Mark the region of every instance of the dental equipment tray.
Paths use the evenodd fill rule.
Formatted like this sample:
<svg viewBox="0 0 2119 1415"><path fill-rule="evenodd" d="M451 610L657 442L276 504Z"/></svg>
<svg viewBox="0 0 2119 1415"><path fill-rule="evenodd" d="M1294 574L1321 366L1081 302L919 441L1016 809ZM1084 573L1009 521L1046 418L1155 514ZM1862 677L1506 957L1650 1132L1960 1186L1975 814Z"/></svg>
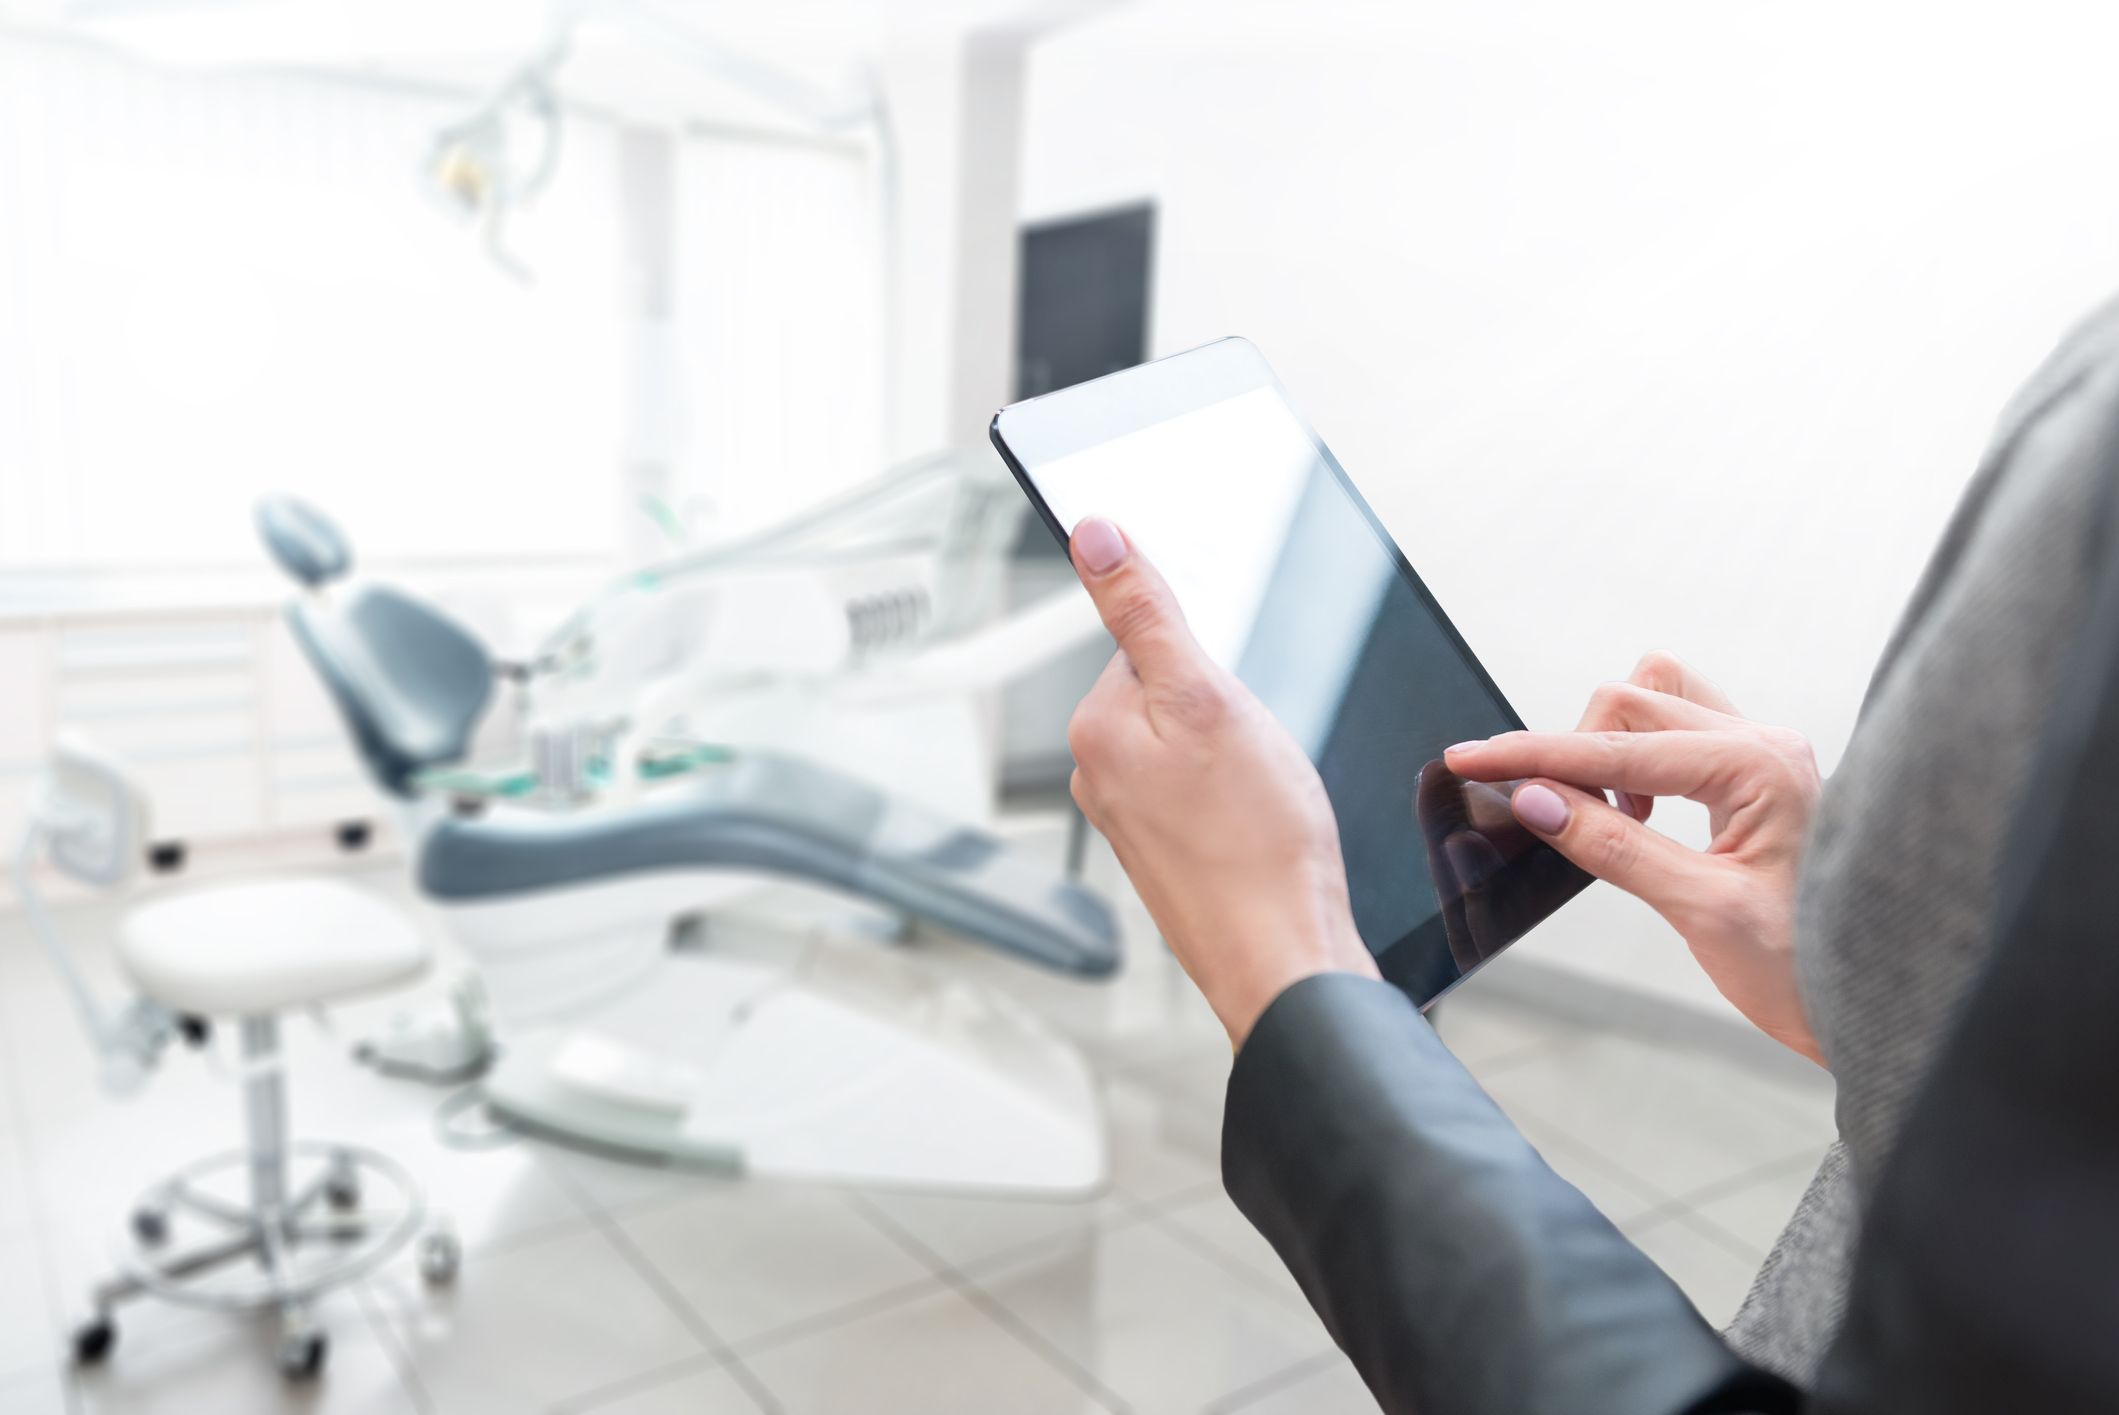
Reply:
<svg viewBox="0 0 2119 1415"><path fill-rule="evenodd" d="M459 798L520 800L536 796L542 783L533 765L525 759L489 765L474 764L423 769L412 774L411 781L417 788ZM669 738L652 740L638 758L637 775L643 783L664 781L728 763L734 756L732 749L718 744ZM598 758L588 763L584 774L589 787L609 786L608 765Z"/></svg>
<svg viewBox="0 0 2119 1415"><path fill-rule="evenodd" d="M419 864L420 885L444 904L470 904L637 874L698 869L758 870L802 878L880 901L949 930L1056 971L1087 977L1107 976L1120 959L1118 930L1109 905L1084 886L983 830L962 825L831 770L776 753L742 750L672 781L648 799L617 809L556 813L527 810L443 819L426 837Z"/></svg>

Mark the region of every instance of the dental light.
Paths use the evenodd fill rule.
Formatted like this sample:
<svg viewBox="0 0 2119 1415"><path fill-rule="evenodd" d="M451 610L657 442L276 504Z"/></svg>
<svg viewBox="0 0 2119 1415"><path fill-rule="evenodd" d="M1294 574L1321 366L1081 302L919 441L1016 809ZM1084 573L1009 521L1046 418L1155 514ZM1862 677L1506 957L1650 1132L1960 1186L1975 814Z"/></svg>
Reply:
<svg viewBox="0 0 2119 1415"><path fill-rule="evenodd" d="M872 126L887 147L887 129L873 83L864 77L840 94L829 93L733 50L643 0L576 0L554 7L549 37L489 93L472 114L437 131L423 171L427 193L439 206L478 228L489 256L505 271L527 281L529 268L506 248L505 226L510 214L525 207L550 183L558 168L564 112L556 77L574 50L577 35L590 22L624 31L642 47L704 73L762 103L800 129L825 137Z"/></svg>

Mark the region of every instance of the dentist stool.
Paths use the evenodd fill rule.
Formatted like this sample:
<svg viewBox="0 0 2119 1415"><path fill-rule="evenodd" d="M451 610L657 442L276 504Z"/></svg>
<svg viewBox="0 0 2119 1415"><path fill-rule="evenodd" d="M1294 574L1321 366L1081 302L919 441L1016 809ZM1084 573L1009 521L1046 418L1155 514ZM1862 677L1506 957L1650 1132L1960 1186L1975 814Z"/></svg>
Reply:
<svg viewBox="0 0 2119 1415"><path fill-rule="evenodd" d="M27 911L81 1007L114 1092L135 1089L175 1038L203 1044L214 1022L231 1020L239 1031L246 1147L198 1161L151 1185L131 1212L129 1251L119 1273L93 1290L93 1316L72 1336L75 1358L90 1365L107 1357L116 1341L116 1305L142 1294L209 1309L276 1311L280 1324L277 1365L291 1380L315 1376L328 1348L312 1310L321 1294L366 1276L418 1237L421 1273L431 1282L453 1278L460 1255L453 1233L427 1229L421 1189L402 1165L370 1148L289 1139L278 1016L410 983L430 965L430 943L400 911L366 891L331 878L281 878L200 888L133 909L121 924L117 961L140 995L116 1015L105 1010L84 981L37 896L29 867L40 843L56 869L84 882L114 889L134 874L145 834L145 801L116 763L77 740L61 740L42 783L16 870Z"/></svg>

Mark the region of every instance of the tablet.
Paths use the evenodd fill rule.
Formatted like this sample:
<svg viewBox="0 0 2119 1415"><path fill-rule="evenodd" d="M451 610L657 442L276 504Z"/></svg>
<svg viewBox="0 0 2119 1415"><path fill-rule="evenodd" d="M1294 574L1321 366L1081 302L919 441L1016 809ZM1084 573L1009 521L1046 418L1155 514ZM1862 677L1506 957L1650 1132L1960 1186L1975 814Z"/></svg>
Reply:
<svg viewBox="0 0 2119 1415"><path fill-rule="evenodd" d="M1316 765L1337 816L1356 925L1384 975L1423 1009L1586 886L1592 878L1515 823L1507 784L1485 785L1458 779L1441 761L1445 747L1524 726L1254 346L1234 337L1010 406L993 418L991 437L1048 528L1064 545L1078 520L1094 514L1116 521L1164 575L1205 651L1249 686L1296 738Z"/></svg>

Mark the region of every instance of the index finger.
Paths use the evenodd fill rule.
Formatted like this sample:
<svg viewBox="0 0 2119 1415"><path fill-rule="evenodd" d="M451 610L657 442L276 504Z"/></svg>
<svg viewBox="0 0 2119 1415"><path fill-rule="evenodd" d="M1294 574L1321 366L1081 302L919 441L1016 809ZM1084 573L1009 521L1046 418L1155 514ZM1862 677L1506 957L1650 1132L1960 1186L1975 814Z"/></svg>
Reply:
<svg viewBox="0 0 2119 1415"><path fill-rule="evenodd" d="M1485 781L1547 776L1586 788L1613 788L1635 794L1691 796L1735 767L1745 744L1728 734L1709 731L1666 730L1647 732L1539 733L1515 732L1449 749L1445 758L1451 770L1468 779Z"/></svg>
<svg viewBox="0 0 2119 1415"><path fill-rule="evenodd" d="M1674 654L1666 650L1653 650L1641 657L1628 681L1634 685L1687 700L1716 712L1732 716L1741 716L1731 699L1719 686Z"/></svg>

